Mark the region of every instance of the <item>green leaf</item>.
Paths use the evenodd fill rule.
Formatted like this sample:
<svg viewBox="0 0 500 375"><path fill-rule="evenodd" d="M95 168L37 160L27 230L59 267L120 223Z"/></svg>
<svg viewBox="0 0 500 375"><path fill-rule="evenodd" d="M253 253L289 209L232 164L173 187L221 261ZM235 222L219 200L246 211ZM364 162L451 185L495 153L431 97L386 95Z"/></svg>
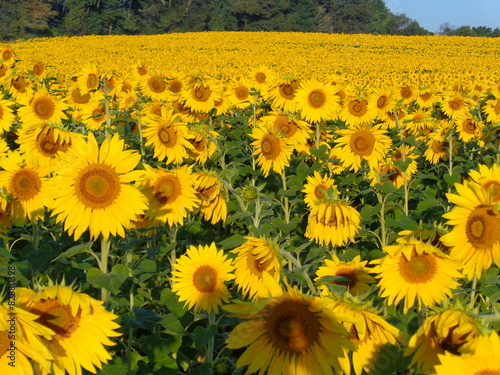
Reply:
<svg viewBox="0 0 500 375"><path fill-rule="evenodd" d="M99 374L106 375L121 375L126 373L127 371L127 365L122 361L124 360L120 357L115 357L112 362L110 362L103 366L104 367L100 370Z"/></svg>
<svg viewBox="0 0 500 375"><path fill-rule="evenodd" d="M180 318L185 314L187 310L185 306L184 302L179 302L177 295L167 288L166 288L161 291L160 298L161 301L166 304L167 308L178 318Z"/></svg>
<svg viewBox="0 0 500 375"><path fill-rule="evenodd" d="M204 347L208 342L208 341L214 337L217 331L217 326L215 325L211 325L207 328L200 326L196 327L192 334L193 340L197 349L200 349Z"/></svg>
<svg viewBox="0 0 500 375"><path fill-rule="evenodd" d="M235 234L230 237L225 239L225 240L219 242L218 245L223 249L233 249L239 246L245 242L246 240L243 235L237 234Z"/></svg>
<svg viewBox="0 0 500 375"><path fill-rule="evenodd" d="M180 336L154 334L147 337L142 343L142 349L147 356L150 363L154 365L154 370L161 370L161 374L173 374L177 375L178 367L175 361L170 356L171 353L177 352L181 345L182 340Z"/></svg>
<svg viewBox="0 0 500 375"><path fill-rule="evenodd" d="M162 318L162 322L166 329L167 333L175 334L178 335L182 335L186 334L186 332L180 321L174 314L170 313L171 314L164 315Z"/></svg>
<svg viewBox="0 0 500 375"><path fill-rule="evenodd" d="M152 330L154 326L161 322L162 317L157 314L153 311L144 309L134 306L133 309L134 317L128 316L126 315L122 317L124 324L128 325L134 328L146 329L147 330Z"/></svg>
<svg viewBox="0 0 500 375"><path fill-rule="evenodd" d="M444 179L447 184L452 186L456 183L460 183L461 181L461 175L458 173L456 173L450 176L451 175L447 173L444 175Z"/></svg>
<svg viewBox="0 0 500 375"><path fill-rule="evenodd" d="M55 260L63 258L63 259L67 259L72 257L76 255L76 254L85 253L90 253L91 248L94 242L92 240L91 242L87 242L83 244L77 245L72 247L60 254L55 258Z"/></svg>
<svg viewBox="0 0 500 375"><path fill-rule="evenodd" d="M422 201L420 201L417 205L417 211L424 211L432 207L436 206L436 200L434 199L426 199Z"/></svg>
<svg viewBox="0 0 500 375"><path fill-rule="evenodd" d="M120 288L125 280L128 276L128 268L125 266L120 264L114 266L111 273L105 274L97 268L90 269L87 273L87 281L93 285L97 287L108 289L110 291L114 294L117 294L120 290Z"/></svg>

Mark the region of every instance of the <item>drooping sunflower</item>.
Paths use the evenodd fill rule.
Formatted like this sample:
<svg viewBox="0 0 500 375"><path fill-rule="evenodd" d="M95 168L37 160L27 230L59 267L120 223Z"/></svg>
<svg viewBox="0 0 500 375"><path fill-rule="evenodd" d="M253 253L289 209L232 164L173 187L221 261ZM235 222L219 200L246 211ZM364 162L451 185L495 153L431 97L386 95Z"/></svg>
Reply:
<svg viewBox="0 0 500 375"><path fill-rule="evenodd" d="M15 120L15 115L12 108L11 107L15 105L15 102L10 100L0 100L0 129L2 133L4 133L10 130Z"/></svg>
<svg viewBox="0 0 500 375"><path fill-rule="evenodd" d="M470 281L475 277L479 278L491 265L493 261L500 266L500 213L495 208L494 198L499 197L492 188L485 189L484 185L473 182L464 181L464 184L454 184L458 194L446 193L447 199L456 206L451 211L443 215L444 219L448 219L447 224L453 227L451 231L443 236L441 240L445 245L451 248L450 255L464 264L464 273Z"/></svg>
<svg viewBox="0 0 500 375"><path fill-rule="evenodd" d="M110 338L122 335L115 331L120 327L114 320L118 317L105 309L102 301L95 300L86 294L75 292L71 287L57 285L47 287L36 292L26 289L20 291L17 299L20 307L39 317L34 321L53 331L54 335L50 339L40 338L53 356L52 370L55 375L78 375L82 373L82 368L94 373L112 358L104 346L116 345ZM42 374L51 373L41 369Z"/></svg>
<svg viewBox="0 0 500 375"><path fill-rule="evenodd" d="M281 260L279 254L278 244L270 239L253 237L245 237L246 242L231 251L237 255L234 261L235 271L235 283L243 297L247 297L254 300L260 298L270 297L268 286L263 276L264 271L279 284L281 273Z"/></svg>
<svg viewBox="0 0 500 375"><path fill-rule="evenodd" d="M299 119L299 116L295 116L281 112L275 112L273 111L262 117L257 120L266 126L274 128L276 133L281 135L288 140L291 146L295 150L302 150L305 146L310 135L310 125L306 122Z"/></svg>
<svg viewBox="0 0 500 375"><path fill-rule="evenodd" d="M396 305L404 298L404 314L418 301L419 308L423 306L432 307L452 296L453 291L459 284L456 279L462 276L460 272L461 264L453 259L451 259L435 246L412 236L406 236L398 240L398 245L385 246L383 249L387 254L382 258L372 262L377 265L373 270L379 280L380 296L387 299L388 305Z"/></svg>
<svg viewBox="0 0 500 375"><path fill-rule="evenodd" d="M315 241L321 245L326 245L330 244L334 246L342 246L349 241L354 241L354 237L360 229L360 217L359 212L347 204L340 201L330 200L325 200L312 208L308 218L308 223L305 234L305 237Z"/></svg>
<svg viewBox="0 0 500 375"><path fill-rule="evenodd" d="M100 75L97 67L91 64L87 64L87 65L83 67L81 71L77 75L77 79L76 83L79 89L81 94L84 95L90 92L98 90L100 85Z"/></svg>
<svg viewBox="0 0 500 375"><path fill-rule="evenodd" d="M43 338L50 340L55 332L52 329L44 326L36 321L40 316L31 313L19 307L11 305L0 305L0 370L2 374L17 375L31 375L35 374L30 359L40 367L48 370L48 365L53 358L52 355L41 340Z"/></svg>
<svg viewBox="0 0 500 375"><path fill-rule="evenodd" d="M377 111L368 106L368 102L366 98L355 96L346 99L340 112L339 117L344 121L347 126L356 126L368 123L374 120L377 115Z"/></svg>
<svg viewBox="0 0 500 375"><path fill-rule="evenodd" d="M500 374L500 357L498 354L500 351L500 338L497 332L493 331L489 334L480 336L477 340L477 345L474 354L460 356L456 356L449 353L443 355L439 355L440 364L435 367L436 375L446 375L450 374L459 375L496 375Z"/></svg>
<svg viewBox="0 0 500 375"><path fill-rule="evenodd" d="M173 282L172 289L178 296L180 302L185 302L186 305L196 313L203 310L209 313L213 312L217 313L221 305L228 302L231 295L225 284L234 278L232 273L234 268L232 262L222 250L219 251L214 243L204 246L200 245L197 247L191 246L187 249L185 254L176 259L172 273L171 281Z"/></svg>
<svg viewBox="0 0 500 375"><path fill-rule="evenodd" d="M3 170L0 173L0 186L4 187L7 193L13 198L12 205L15 222L22 222L25 218L33 222L39 219L43 220L45 209L52 206L52 198L50 193L48 176L52 169L48 164L38 160L35 156L31 155L22 156L18 151L8 151L6 157L0 158L0 166Z"/></svg>
<svg viewBox="0 0 500 375"><path fill-rule="evenodd" d="M377 168L370 169L368 176L371 181L371 187L378 183L382 184L386 181L391 181L397 189L398 188L404 185L406 180L407 187L413 175L416 173L418 164L417 159L418 157L415 152L415 147L411 146L402 145L396 149L391 151L387 157L381 162L379 164ZM402 169L398 162L402 162L406 169Z"/></svg>
<svg viewBox="0 0 500 375"><path fill-rule="evenodd" d="M361 164L364 159L370 167L375 167L383 159L391 144L391 139L387 136L385 131L378 125L371 126L365 125L359 125L336 131L340 137L335 141L336 145L333 150L338 157L342 162L346 168L350 168L352 171L357 172L361 168Z"/></svg>
<svg viewBox="0 0 500 375"><path fill-rule="evenodd" d="M200 214L203 220L209 221L214 224L220 221L225 221L227 217L227 204L221 181L215 173L211 172L199 172L193 175L195 176L194 187L200 200Z"/></svg>
<svg viewBox="0 0 500 375"><path fill-rule="evenodd" d="M143 135L146 140L145 145L149 146L153 145L154 157L161 161L166 160L167 165L172 163L179 164L189 157L187 150L195 147L189 141L189 132L185 122L180 121L178 117L167 112L164 117L155 117L150 121L144 122Z"/></svg>
<svg viewBox="0 0 500 375"><path fill-rule="evenodd" d="M256 140L250 144L255 148L253 155L257 155L257 162L263 173L264 177L267 177L271 168L275 172L279 174L283 172L286 166L288 166L292 153L292 148L286 138L279 133L277 133L275 129L268 126L257 126L252 129L251 137Z"/></svg>
<svg viewBox="0 0 500 375"><path fill-rule="evenodd" d="M433 370L436 365L440 363L438 356L447 353L458 356L474 352L480 332L480 324L474 317L465 312L460 309L447 309L443 311L427 317L423 323L411 338L404 354L407 356L413 355L410 366L416 365L419 370L424 373L428 371Z"/></svg>
<svg viewBox="0 0 500 375"><path fill-rule="evenodd" d="M376 370L379 355L384 347L392 346L394 347L404 343L404 333L390 324L381 316L379 312L367 305L335 299L330 299L327 305L334 313L339 313L353 317L354 322L344 321L342 324L351 335L349 338L356 348L349 357L348 351L344 349L344 357L339 359L341 367L345 375L361 375L365 372L369 374Z"/></svg>
<svg viewBox="0 0 500 375"><path fill-rule="evenodd" d="M192 173L192 166L183 166L173 170L166 170L159 168L153 168L144 164L146 171L144 177L138 184L142 192L147 198L149 203L148 208L145 213L146 218L160 222L164 224L168 223L169 226L182 225L188 213L198 207L199 201L196 195L196 191L193 185L194 177Z"/></svg>
<svg viewBox="0 0 500 375"><path fill-rule="evenodd" d="M336 186L334 180L326 175L322 176L318 171L314 171L313 175L307 177L307 182L304 186L304 189L301 191L305 194L304 201L307 205L309 209L311 209L323 200L327 198L327 194L331 189L332 195L335 191L336 194Z"/></svg>
<svg viewBox="0 0 500 375"><path fill-rule="evenodd" d="M187 149L189 157L200 165L204 165L209 158L217 151L217 145L214 141L220 136L216 131L212 130L205 126L191 126L187 140L192 144L193 148Z"/></svg>
<svg viewBox="0 0 500 375"><path fill-rule="evenodd" d="M290 113L294 113L296 110L296 103L295 96L297 91L300 84L299 80L292 78L282 78L284 79L277 80L274 84L269 90L269 99L272 103L272 107L278 108L285 112Z"/></svg>
<svg viewBox="0 0 500 375"><path fill-rule="evenodd" d="M334 254L332 260L325 259L325 266L320 266L316 272L317 277L315 281L319 286L323 295L329 295L328 285L333 284L345 286L347 291L352 295L359 295L367 292L370 288L370 284L374 283L375 279L369 274L371 271L367 266L366 268L367 261L361 261L361 257L358 255L348 262L343 262ZM331 281L327 280L329 277L340 277L346 280Z"/></svg>
<svg viewBox="0 0 500 375"><path fill-rule="evenodd" d="M26 127L40 123L60 123L62 119L66 119L67 117L63 111L68 108L67 104L55 97L45 89L40 89L35 92L32 98L27 105L24 105L19 108L17 112L21 122Z"/></svg>
<svg viewBox="0 0 500 375"><path fill-rule="evenodd" d="M295 99L297 103L296 110L301 113L301 117L307 121L314 123L335 118L340 109L339 100L334 87L329 83L321 82L315 79L311 79L302 81L295 95Z"/></svg>
<svg viewBox="0 0 500 375"><path fill-rule="evenodd" d="M324 298L306 296L294 289L290 289L286 294L260 299L250 302L240 302L223 308L247 320L236 326L227 338L226 345L229 349L240 349L248 346L235 363L238 368L248 366L245 374L258 373L291 375L296 374L336 374L342 370L338 359L344 355L344 349L353 350L354 346L347 338L349 334L339 321L352 319L333 312L325 306Z"/></svg>
<svg viewBox="0 0 500 375"><path fill-rule="evenodd" d="M128 184L141 178L144 171L134 170L141 158L140 154L133 150L124 150L124 142L115 134L112 138L108 138L99 146L93 134L89 133L87 141L82 141L64 153L60 153L61 159L61 166L56 176L51 179L52 193L55 198L52 215L56 217L58 223L64 222L64 229L77 240L85 230L89 229L91 238L95 239L101 234L106 239L111 235L125 236L124 230L137 215L143 214L146 207L146 199L137 188Z"/></svg>

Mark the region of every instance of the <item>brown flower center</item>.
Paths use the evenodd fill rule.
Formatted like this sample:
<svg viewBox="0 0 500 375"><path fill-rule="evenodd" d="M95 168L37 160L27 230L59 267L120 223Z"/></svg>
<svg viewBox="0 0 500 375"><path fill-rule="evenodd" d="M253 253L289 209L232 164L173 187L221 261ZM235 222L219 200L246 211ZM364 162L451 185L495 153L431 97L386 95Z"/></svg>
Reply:
<svg viewBox="0 0 500 375"><path fill-rule="evenodd" d="M69 305L61 305L58 299L42 299L34 304L30 311L38 315L37 322L53 330L56 334L53 339L59 340L62 338L69 338L78 327L81 317L81 309L79 308L76 316L73 316Z"/></svg>
<svg viewBox="0 0 500 375"><path fill-rule="evenodd" d="M210 293L214 291L217 285L218 275L217 271L213 267L209 266L201 266L194 272L193 277L193 284L198 291L204 293Z"/></svg>
<svg viewBox="0 0 500 375"><path fill-rule="evenodd" d="M28 168L22 168L14 173L11 179L10 184L12 195L16 198L21 201L26 201L31 199L37 195L40 192L42 184L41 178L39 177L38 173Z"/></svg>
<svg viewBox="0 0 500 375"><path fill-rule="evenodd" d="M470 214L467 220L465 228L468 240L474 248L482 250L485 249L490 249L500 238L500 221L498 216L493 211L492 206L478 206Z"/></svg>
<svg viewBox="0 0 500 375"><path fill-rule="evenodd" d="M75 184L75 193L79 201L87 207L94 209L103 209L113 204L120 192L120 181L118 173L112 167L102 163L93 163L81 170L76 179Z"/></svg>
<svg viewBox="0 0 500 375"><path fill-rule="evenodd" d="M161 176L156 182L154 186L154 195L157 200L163 205L168 204L173 202L180 196L182 191L180 182L175 176L171 174L166 174L168 175Z"/></svg>
<svg viewBox="0 0 500 375"><path fill-rule="evenodd" d="M353 153L359 156L367 156L371 155L375 146L376 139L374 135L369 131L362 128L352 135L350 141L350 147Z"/></svg>
<svg viewBox="0 0 500 375"><path fill-rule="evenodd" d="M261 147L262 153L266 159L270 160L274 160L275 159L279 156L281 149L280 143L277 137L271 134L268 134L264 135L261 141Z"/></svg>
<svg viewBox="0 0 500 375"><path fill-rule="evenodd" d="M431 280L433 280L437 272L438 266L435 255L423 253L418 255L414 253L409 261L404 255L400 255L399 266L399 270L400 274L405 281L412 284L419 283L425 283Z"/></svg>

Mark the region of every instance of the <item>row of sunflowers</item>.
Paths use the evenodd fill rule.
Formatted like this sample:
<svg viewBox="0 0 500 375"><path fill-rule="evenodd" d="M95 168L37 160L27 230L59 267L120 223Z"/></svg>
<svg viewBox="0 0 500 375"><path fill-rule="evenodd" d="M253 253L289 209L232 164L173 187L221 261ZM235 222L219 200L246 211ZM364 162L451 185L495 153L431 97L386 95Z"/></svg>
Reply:
<svg viewBox="0 0 500 375"><path fill-rule="evenodd" d="M373 78L346 71L331 73L328 77L284 75L263 65L231 77L184 72L163 73L143 63L117 71L89 63L65 77L53 74L41 60L28 65L10 45L0 47L0 130L0 227L2 238L0 265L4 294L0 325L0 367L8 374L122 373L133 374L312 374L487 373L499 373L500 285L498 278L500 262L500 80L479 75L470 70L451 75L439 71Z"/></svg>

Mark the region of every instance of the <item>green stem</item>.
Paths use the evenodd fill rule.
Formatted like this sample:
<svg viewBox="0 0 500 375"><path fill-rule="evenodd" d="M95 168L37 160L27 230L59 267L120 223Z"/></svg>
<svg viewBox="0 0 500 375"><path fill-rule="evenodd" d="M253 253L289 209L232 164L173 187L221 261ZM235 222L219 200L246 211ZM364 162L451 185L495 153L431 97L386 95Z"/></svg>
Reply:
<svg viewBox="0 0 500 375"><path fill-rule="evenodd" d="M320 145L321 135L321 131L320 124L321 123L317 122L315 127L315 131L316 141L315 139L316 148L319 149Z"/></svg>
<svg viewBox="0 0 500 375"><path fill-rule="evenodd" d="M143 141L142 128L141 117L141 113L139 109L136 109L137 121L137 122L139 137L140 144L139 144L142 157L144 157Z"/></svg>
<svg viewBox="0 0 500 375"><path fill-rule="evenodd" d="M289 200L287 194L287 187L285 170L283 169L282 173L281 173L283 189L284 194L283 195L283 206L285 217L285 223L289 224L290 220L290 215Z"/></svg>
<svg viewBox="0 0 500 375"><path fill-rule="evenodd" d="M109 238L107 238L101 237L101 255L100 270L103 274L107 274L108 272L108 262L110 247L111 242ZM109 290L105 288L101 288L101 298L105 305L107 305L109 297Z"/></svg>
<svg viewBox="0 0 500 375"><path fill-rule="evenodd" d="M207 360L208 364L213 362L214 348L215 339L215 335L208 341L207 348ZM216 324L216 316L214 311L213 311L208 314L208 327L209 327Z"/></svg>
<svg viewBox="0 0 500 375"><path fill-rule="evenodd" d="M379 215L380 223L380 228L381 232L380 237L381 246L382 248L386 246L387 246L387 232L385 216L385 206L386 200L382 195L381 193L377 191L376 193L378 198L379 203L381 203L381 207Z"/></svg>
<svg viewBox="0 0 500 375"><path fill-rule="evenodd" d="M476 297L476 293L477 281L478 281L476 276L474 276L472 281L472 285L471 289L472 289L470 300L470 308L473 308L475 303Z"/></svg>
<svg viewBox="0 0 500 375"><path fill-rule="evenodd" d="M105 133L106 138L111 130L111 114L108 96L107 95L107 89L104 96L105 114L106 126L104 131Z"/></svg>
<svg viewBox="0 0 500 375"><path fill-rule="evenodd" d="M38 250L39 246L39 230L38 219L37 219L33 221L32 226L32 244L34 249L37 250Z"/></svg>

